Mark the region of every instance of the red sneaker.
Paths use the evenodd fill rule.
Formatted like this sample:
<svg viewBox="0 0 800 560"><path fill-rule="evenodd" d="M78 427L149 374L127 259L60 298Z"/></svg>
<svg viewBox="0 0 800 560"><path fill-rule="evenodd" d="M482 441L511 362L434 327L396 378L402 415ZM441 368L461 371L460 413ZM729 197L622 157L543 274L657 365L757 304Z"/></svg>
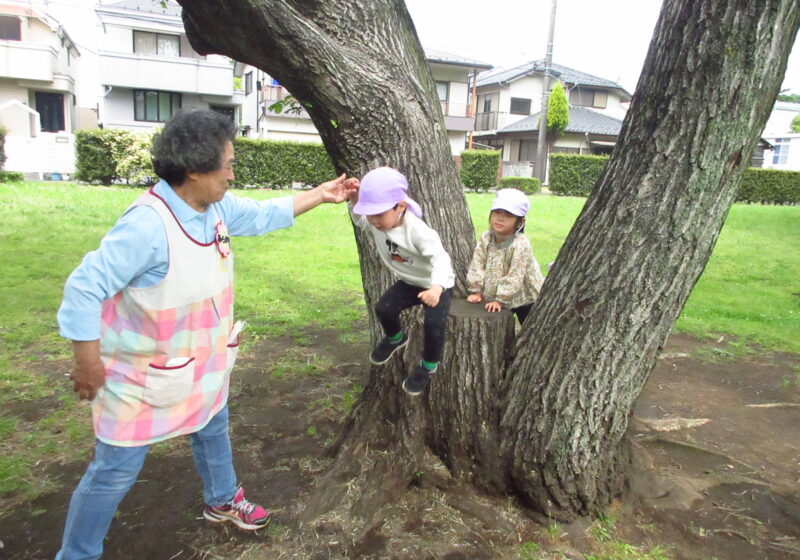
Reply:
<svg viewBox="0 0 800 560"><path fill-rule="evenodd" d="M251 503L244 498L244 490L240 487L233 498L227 503L220 506L212 506L206 505L203 515L209 521L215 523L230 521L239 527L246 530L255 530L263 527L268 524L271 514L259 505Z"/></svg>

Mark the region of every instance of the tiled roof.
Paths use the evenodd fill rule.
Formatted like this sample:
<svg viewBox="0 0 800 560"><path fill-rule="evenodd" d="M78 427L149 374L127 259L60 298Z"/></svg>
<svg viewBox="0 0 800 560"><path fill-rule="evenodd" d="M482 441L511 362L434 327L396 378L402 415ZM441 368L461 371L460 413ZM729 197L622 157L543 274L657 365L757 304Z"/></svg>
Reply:
<svg viewBox="0 0 800 560"><path fill-rule="evenodd" d="M601 87L621 90L630 100L630 95L619 83L557 64L553 63L551 67L554 77L567 84ZM498 68L484 72L479 75L477 83L478 87L492 84L508 82L536 72L544 73L544 60L540 59L509 69Z"/></svg>
<svg viewBox="0 0 800 560"><path fill-rule="evenodd" d="M113 3L100 5L99 8L110 8L157 14L176 17L181 17L181 6L173 0L168 0L165 7L161 4L160 0L121 0L123 1Z"/></svg>
<svg viewBox="0 0 800 560"><path fill-rule="evenodd" d="M426 59L430 62L438 62L446 64L451 64L473 68L482 69L491 69L492 65L483 62L457 55L429 48L424 48Z"/></svg>
<svg viewBox="0 0 800 560"><path fill-rule="evenodd" d="M565 132L587 133L614 136L618 136L621 129L622 121L584 107L569 107L569 119ZM498 134L527 132L538 131L539 112L519 121L509 125L497 131Z"/></svg>

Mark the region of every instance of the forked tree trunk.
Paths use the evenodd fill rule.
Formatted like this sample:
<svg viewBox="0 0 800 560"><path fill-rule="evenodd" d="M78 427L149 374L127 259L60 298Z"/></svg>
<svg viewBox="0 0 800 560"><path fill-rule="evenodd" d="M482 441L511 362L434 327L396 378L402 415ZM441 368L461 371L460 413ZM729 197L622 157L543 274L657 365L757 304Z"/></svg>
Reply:
<svg viewBox="0 0 800 560"><path fill-rule="evenodd" d="M538 510L564 520L597 510L621 489L627 417L688 294L704 268L779 87L800 18L798 0L667 0L635 95L613 158L566 242L520 338L513 344L512 319L506 314L491 318L454 305L443 366L424 399L407 399L398 385L419 354L418 315L409 318L414 343L386 366L372 369L369 381L336 448L337 460L311 501L310 517L345 503L350 514L367 518L402 492L417 471L438 455L452 471L477 483L517 493ZM465 272L474 244L474 232L450 154L432 79L406 9L401 0L182 0L186 29L193 46L201 53L218 52L266 70L306 104L337 170L358 176L378 165L396 166L410 178L412 196L423 205L428 223L439 232L456 268L458 296L463 294ZM390 282L367 238L356 232L373 339L380 335L370 308Z"/></svg>

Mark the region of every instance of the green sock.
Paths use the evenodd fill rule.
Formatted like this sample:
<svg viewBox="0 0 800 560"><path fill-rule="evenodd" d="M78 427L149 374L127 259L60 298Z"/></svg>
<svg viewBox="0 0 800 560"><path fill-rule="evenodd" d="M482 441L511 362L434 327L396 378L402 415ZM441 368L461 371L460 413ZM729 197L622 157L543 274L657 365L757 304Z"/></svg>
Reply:
<svg viewBox="0 0 800 560"><path fill-rule="evenodd" d="M401 331L395 335L387 337L392 342L398 342L402 339L403 333L403 331Z"/></svg>
<svg viewBox="0 0 800 560"><path fill-rule="evenodd" d="M421 360L421 364L424 368L430 372L436 369L437 367L437 363L435 362L430 362L423 360Z"/></svg>

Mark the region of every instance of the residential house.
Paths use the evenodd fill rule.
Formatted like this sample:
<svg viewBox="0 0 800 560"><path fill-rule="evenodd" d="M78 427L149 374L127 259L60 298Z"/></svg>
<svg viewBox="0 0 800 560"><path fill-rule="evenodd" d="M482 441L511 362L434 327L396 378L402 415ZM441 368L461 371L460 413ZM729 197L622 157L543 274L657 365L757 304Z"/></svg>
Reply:
<svg viewBox="0 0 800 560"><path fill-rule="evenodd" d="M102 25L101 44L98 52L100 92L97 106L99 126L106 128L120 128L135 131L145 131L165 122L181 108L195 107L215 110L227 115L238 124L244 94L234 87L234 62L222 55L200 55L191 46L183 28L180 5L171 0L164 5L160 2L151 0L126 0L114 3L99 5L95 11Z"/></svg>
<svg viewBox="0 0 800 560"><path fill-rule="evenodd" d="M253 67L246 67L243 71L243 83L245 94L243 109L244 135L256 138L317 142L321 140L308 114L298 106L296 111L287 105L279 114L269 110L271 105L286 98L290 93L267 74ZM456 157L466 147L468 133L474 130L474 105L470 102L472 93L469 86L480 71L490 69L490 65L474 60L435 50L425 49L426 57L433 75L447 130L452 154Z"/></svg>
<svg viewBox="0 0 800 560"><path fill-rule="evenodd" d="M496 69L481 73L477 80L477 110L474 140L482 146L502 150L503 176L532 176L538 149L538 126L544 80L544 60L536 60L511 69ZM619 134L631 95L618 83L557 64L552 64L552 85L557 80L563 82L569 105L569 120L565 132L556 139L548 139L551 152L583 154L606 154L611 152Z"/></svg>
<svg viewBox="0 0 800 560"><path fill-rule="evenodd" d="M800 103L794 103L777 101L762 134L762 138L772 145L764 153L763 168L800 171L800 132L792 132L791 125L794 119L800 117Z"/></svg>
<svg viewBox="0 0 800 560"><path fill-rule="evenodd" d="M1 2L0 7L0 122L7 132L5 144L6 159L5 170L24 172L28 179L40 179L51 174L66 175L74 173L74 131L76 127L76 86L77 60L80 54L74 43L59 22L43 11L21 2Z"/></svg>

